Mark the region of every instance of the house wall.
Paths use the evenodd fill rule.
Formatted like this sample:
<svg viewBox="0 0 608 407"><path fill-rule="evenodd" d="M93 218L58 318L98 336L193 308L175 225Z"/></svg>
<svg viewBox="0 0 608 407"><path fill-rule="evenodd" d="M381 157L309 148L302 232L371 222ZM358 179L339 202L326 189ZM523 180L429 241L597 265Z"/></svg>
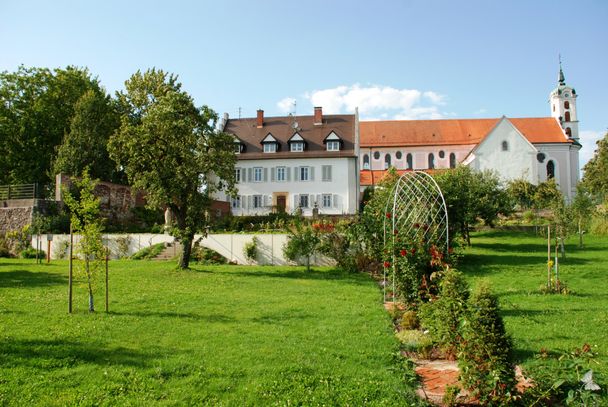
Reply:
<svg viewBox="0 0 608 407"><path fill-rule="evenodd" d="M355 156L344 158L302 158L255 160L239 160L236 166L241 172L241 181L237 185L241 203L239 207L232 206L233 215L260 215L270 213L277 204L277 195L286 195L286 212L292 213L297 209L296 197L303 194L309 194L309 207L302 209L304 216L311 216L315 202L319 199L318 206L319 214L327 214L336 215L356 213L358 202L356 160ZM272 180L272 170L278 167L284 167L289 168L289 180L283 181ZM313 168L309 173L311 176L308 181L298 181L295 176L296 168L305 166ZM262 182L257 182L249 179L248 173L257 167L262 167ZM320 199L323 194L332 194L332 207L326 208L322 206ZM325 164L331 166L331 181L322 181L322 168ZM253 204L253 198L256 194L262 196L263 203L261 207L256 208ZM226 195L220 194L219 199L231 200Z"/></svg>
<svg viewBox="0 0 608 407"><path fill-rule="evenodd" d="M456 153L456 162L459 163L468 155L475 145L471 144L469 145L431 146L409 147L361 147L360 151L359 164L361 169L369 169L364 166L364 155L367 154L370 158L370 169L375 170L381 170L385 169L385 158L386 154L390 154L391 158L391 165L398 169L407 169L407 153L413 154L413 169L428 169L428 157L430 153L434 153L435 163L435 168L449 168L449 157L451 153ZM374 159L374 152L380 152L379 160ZM403 154L399 161L396 157L396 153L399 151ZM440 158L439 152L444 151L444 158Z"/></svg>

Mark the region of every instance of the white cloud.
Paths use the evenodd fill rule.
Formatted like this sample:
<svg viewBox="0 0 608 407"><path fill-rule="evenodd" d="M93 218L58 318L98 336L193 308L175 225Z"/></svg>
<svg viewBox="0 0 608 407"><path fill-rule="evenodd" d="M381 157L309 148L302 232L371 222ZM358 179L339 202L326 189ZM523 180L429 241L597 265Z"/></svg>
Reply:
<svg viewBox="0 0 608 407"><path fill-rule="evenodd" d="M362 86L358 84L350 86L338 86L334 88L324 89L307 93L303 96L310 101L313 106L322 106L324 113L332 114L345 113L352 113L358 106L361 118L367 120L378 119L437 119L445 116L438 107L445 104L445 96L432 91L422 91L414 89L398 89L386 86Z"/></svg>
<svg viewBox="0 0 608 407"><path fill-rule="evenodd" d="M487 111L487 109L483 108L481 108L472 113L475 115L481 115L486 113Z"/></svg>
<svg viewBox="0 0 608 407"><path fill-rule="evenodd" d="M277 106L279 110L283 113L289 113L293 112L294 104L296 101L296 99L291 97L287 97L277 102Z"/></svg>
<svg viewBox="0 0 608 407"><path fill-rule="evenodd" d="M579 141L582 145L579 155L580 168L582 169L587 162L592 158L597 147L596 142L601 139L602 139L605 134L605 132L589 130L584 130L579 132Z"/></svg>

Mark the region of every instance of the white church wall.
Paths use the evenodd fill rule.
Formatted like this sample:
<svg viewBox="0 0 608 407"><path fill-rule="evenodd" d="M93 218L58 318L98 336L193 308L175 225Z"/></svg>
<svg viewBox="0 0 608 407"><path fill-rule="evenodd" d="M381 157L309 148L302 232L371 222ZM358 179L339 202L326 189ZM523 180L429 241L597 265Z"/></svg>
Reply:
<svg viewBox="0 0 608 407"><path fill-rule="evenodd" d="M522 178L527 180L532 183L536 183L537 171L536 164L536 150L516 129L509 121L503 118L494 129L482 142L474 153L474 159L469 163L477 170L492 170L498 173L501 178L505 181ZM507 142L507 150L503 152L503 142Z"/></svg>
<svg viewBox="0 0 608 407"><path fill-rule="evenodd" d="M391 165L397 169L407 169L407 154L412 154L413 162L413 169L428 169L428 158L430 153L434 154L435 168L449 168L450 164L449 158L451 153L456 154L456 162L459 163L468 155L475 145L470 143L469 145L422 146L412 147L376 147L370 148L362 147L360 151L360 168L364 169L381 170L385 170L385 158L386 154L390 154ZM370 159L370 168L364 167L364 156L366 153ZM375 160L374 155L377 151L379 154L379 158ZM397 158L397 152L401 152L401 159ZM440 151L444 152L444 157L440 158Z"/></svg>

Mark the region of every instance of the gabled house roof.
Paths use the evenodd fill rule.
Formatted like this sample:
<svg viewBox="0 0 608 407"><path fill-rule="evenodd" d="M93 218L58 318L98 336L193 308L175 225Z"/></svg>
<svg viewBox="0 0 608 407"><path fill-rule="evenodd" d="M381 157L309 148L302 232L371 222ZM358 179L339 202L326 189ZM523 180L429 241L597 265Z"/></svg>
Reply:
<svg viewBox="0 0 608 407"><path fill-rule="evenodd" d="M492 119L464 119L430 120L384 121L360 121L360 129L361 147L385 147L451 145L475 145L479 143L491 132L502 118L494 118ZM530 143L573 143L573 140L568 139L557 120L551 117L542 118L507 118Z"/></svg>
<svg viewBox="0 0 608 407"><path fill-rule="evenodd" d="M245 152L239 155L238 160L257 159L343 157L356 157L355 148L355 115L323 115L321 124L314 124L314 116L298 116L295 120L292 116L276 117L264 117L262 126L258 126L258 119L254 118L234 119L228 119L224 128L224 132L235 135L245 146ZM264 154L261 142L270 133L282 147L278 152L271 154ZM324 139L333 132L338 135L343 143L340 151L327 151ZM292 138L297 132L306 144L306 150L296 153L289 151L288 141L296 141L298 137ZM294 126L296 121L298 126Z"/></svg>

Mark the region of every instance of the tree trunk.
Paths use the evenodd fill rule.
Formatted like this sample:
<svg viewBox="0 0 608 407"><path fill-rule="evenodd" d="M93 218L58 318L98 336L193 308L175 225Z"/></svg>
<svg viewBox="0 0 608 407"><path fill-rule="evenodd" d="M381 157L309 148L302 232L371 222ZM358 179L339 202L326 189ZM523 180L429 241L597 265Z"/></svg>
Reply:
<svg viewBox="0 0 608 407"><path fill-rule="evenodd" d="M579 217L578 224L579 242L579 247L582 248L583 248L583 231L581 225L581 220Z"/></svg>
<svg viewBox="0 0 608 407"><path fill-rule="evenodd" d="M94 303L92 286L91 281L90 267L89 263L89 259L87 258L85 262L88 286L89 296L89 312L94 312Z"/></svg>
<svg viewBox="0 0 608 407"><path fill-rule="evenodd" d="M307 272L310 272L310 256L306 256L306 262Z"/></svg>
<svg viewBox="0 0 608 407"><path fill-rule="evenodd" d="M185 237L181 240L182 248L182 252L179 263L179 268L183 270L188 269L190 260L192 245L194 238L194 234L190 234Z"/></svg>

